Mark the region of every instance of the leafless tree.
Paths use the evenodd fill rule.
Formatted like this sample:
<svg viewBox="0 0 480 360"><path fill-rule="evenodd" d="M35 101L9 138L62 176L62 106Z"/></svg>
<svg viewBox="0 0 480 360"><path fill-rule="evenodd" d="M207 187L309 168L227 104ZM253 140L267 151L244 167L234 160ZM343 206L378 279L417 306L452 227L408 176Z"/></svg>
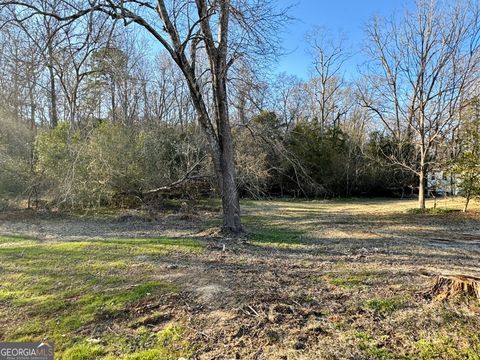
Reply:
<svg viewBox="0 0 480 360"><path fill-rule="evenodd" d="M42 0L1 0L2 5L19 7L25 12L24 17L38 15L49 16L64 22L72 22L95 12L101 12L115 19L122 19L125 25L133 23L141 26L163 46L181 70L186 80L192 101L195 107L198 119L208 139L210 146L218 185L222 198L224 221L223 226L226 231L241 232L240 209L235 170L234 152L229 117L227 87L228 73L238 59L248 55L255 56L271 54L276 45L274 36L285 19L285 13L276 11L271 1L259 0L227 0L215 1L201 0L167 1L159 0L155 2L151 1L126 0L118 1L105 0L93 1L65 1L61 12L44 10L39 4ZM208 88L213 102L213 107L206 101L204 84L209 84ZM206 69L199 73L201 56L207 60Z"/></svg>
<svg viewBox="0 0 480 360"><path fill-rule="evenodd" d="M343 71L343 67L350 55L346 48L345 39L341 34L336 36L324 28L316 27L306 35L311 47L310 51L313 59L313 76L307 89L316 107L315 117L319 123L322 132L327 124L334 127L338 125L341 117L345 116L351 104L342 100L346 98L342 93L346 86Z"/></svg>
<svg viewBox="0 0 480 360"><path fill-rule="evenodd" d="M459 106L463 95L468 92L477 74L479 62L480 18L479 3L475 1L446 1L418 0L415 13L406 12L402 19L382 20L377 18L372 20L367 29L369 40L367 51L371 61L368 68L368 74L362 81L363 86L359 86L360 101L383 125L386 131L390 133L398 144L413 142L416 148L418 161L412 165L399 156L392 156L390 160L416 174L419 179L419 208L425 208L425 185L428 168L434 164L433 145L457 125Z"/></svg>
<svg viewBox="0 0 480 360"><path fill-rule="evenodd" d="M272 86L272 90L274 93L273 99L274 97L282 124L285 126L285 131L289 131L296 123L299 119L306 117L305 110L308 106L308 95L306 87L306 84L297 77L281 73L278 76Z"/></svg>

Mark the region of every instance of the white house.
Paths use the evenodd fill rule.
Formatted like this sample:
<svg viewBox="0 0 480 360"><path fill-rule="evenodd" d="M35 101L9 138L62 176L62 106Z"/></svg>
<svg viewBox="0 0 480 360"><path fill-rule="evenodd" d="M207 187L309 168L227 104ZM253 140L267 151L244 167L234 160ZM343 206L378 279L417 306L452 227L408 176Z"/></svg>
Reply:
<svg viewBox="0 0 480 360"><path fill-rule="evenodd" d="M458 186L458 179L453 175L441 170L432 170L427 175L427 182L428 196L437 196L458 195L459 191Z"/></svg>

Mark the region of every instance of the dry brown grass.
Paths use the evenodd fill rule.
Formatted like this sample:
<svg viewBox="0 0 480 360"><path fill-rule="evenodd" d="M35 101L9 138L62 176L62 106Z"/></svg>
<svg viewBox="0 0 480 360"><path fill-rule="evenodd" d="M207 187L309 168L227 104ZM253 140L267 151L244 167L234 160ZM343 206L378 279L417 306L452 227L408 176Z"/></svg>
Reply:
<svg viewBox="0 0 480 360"><path fill-rule="evenodd" d="M444 302L432 302L423 296L439 274L461 274L480 277L480 206L474 204L470 213L411 214L408 210L415 207L415 201L353 199L337 201L245 201L243 205L244 221L249 234L239 239L225 238L211 228L218 222L218 212L201 212L193 221L170 215L161 217L157 222L147 223L135 217L123 224L112 218L99 219L55 218L2 218L0 232L36 238L21 246L23 239L4 241L0 247L0 256L3 272L10 280L30 274L36 263L22 264L22 257L4 250L16 246L25 256L38 245L64 249L62 264L69 266L69 258L78 262L79 253L71 249L70 242L81 240L90 244L88 267L82 267L81 277L95 275L102 266L111 264L111 273L131 283L140 279L148 284L176 290L164 295L161 291L123 302L122 317L100 317L89 307L81 308L86 319L68 332L69 338L59 353L69 354L69 347L83 346L82 351L95 353L94 358L150 358L176 358L180 353L202 359L480 359L480 305L477 299L460 297ZM34 319L50 321L56 317L48 312L42 313L41 296L23 301L0 300L0 311L3 316L1 338L12 340L19 332L8 326L8 319L16 318L15 325L29 329L22 314L32 306L39 311ZM96 281L88 291L99 291L103 295L95 298L100 307L105 295L119 296L120 284L102 284L102 277L95 277ZM461 199L438 200L437 208L462 209ZM21 336L38 339L52 336L47 327L42 327ZM169 241L156 245L150 241L121 240L117 238L149 238L168 235ZM63 294L66 286L53 283L43 290ZM203 251L186 251L185 244L203 244ZM114 251L106 258L99 244ZM75 316L66 309L56 318Z"/></svg>

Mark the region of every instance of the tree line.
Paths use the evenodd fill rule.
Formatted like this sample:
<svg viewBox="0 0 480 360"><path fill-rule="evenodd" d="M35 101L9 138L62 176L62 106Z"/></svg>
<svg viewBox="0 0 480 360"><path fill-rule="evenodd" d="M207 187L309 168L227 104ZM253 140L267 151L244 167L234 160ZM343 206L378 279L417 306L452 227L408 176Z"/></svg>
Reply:
<svg viewBox="0 0 480 360"><path fill-rule="evenodd" d="M299 196L304 197L368 196L417 196L422 209L429 191L437 190L428 175L439 171L450 179L448 192L463 191L468 201L480 193L479 105L478 96L480 17L479 1L417 1L415 9L387 19L372 18L366 26L362 63L355 77L344 75L351 53L346 39L318 26L306 35L311 57L311 70L308 79L268 71L281 54L279 33L291 20L288 8L279 8L274 1L247 0L143 1L88 1L0 0L0 90L2 131L0 137L0 190L4 207L12 201L25 200L28 206L40 205L70 208L153 205L168 196L191 197L220 194L226 231L241 231L239 197Z"/></svg>

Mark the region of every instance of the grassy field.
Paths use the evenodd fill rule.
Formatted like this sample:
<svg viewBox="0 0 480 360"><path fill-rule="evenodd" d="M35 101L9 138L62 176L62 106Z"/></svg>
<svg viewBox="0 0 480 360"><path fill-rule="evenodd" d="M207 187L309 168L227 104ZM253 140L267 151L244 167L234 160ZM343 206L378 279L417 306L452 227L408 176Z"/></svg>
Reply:
<svg viewBox="0 0 480 360"><path fill-rule="evenodd" d="M219 213L215 206L198 205L187 213L164 212L153 219L137 211L115 212L98 216L66 216L18 211L0 214L0 341L49 340L54 342L58 359L386 359L480 359L480 303L476 299L465 297L444 302L428 300L425 296L439 274L460 274L480 276L480 206L473 204L471 213L461 213L462 203L457 199L440 199L434 213L416 214L409 210L415 207L415 201L350 199L331 201L243 201L243 212L247 235L235 239L222 237L218 232Z"/></svg>

